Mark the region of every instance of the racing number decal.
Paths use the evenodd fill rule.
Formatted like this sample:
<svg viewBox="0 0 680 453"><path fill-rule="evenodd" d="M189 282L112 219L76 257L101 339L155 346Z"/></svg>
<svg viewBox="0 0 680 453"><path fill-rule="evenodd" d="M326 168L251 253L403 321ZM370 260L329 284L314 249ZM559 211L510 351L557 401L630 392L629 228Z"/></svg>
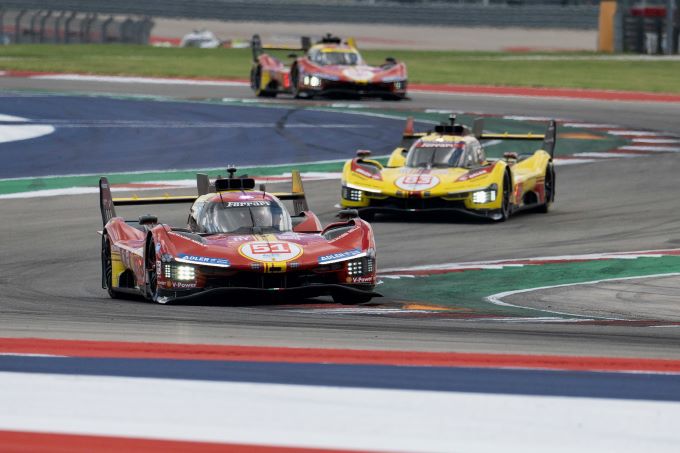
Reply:
<svg viewBox="0 0 680 453"><path fill-rule="evenodd" d="M417 191L430 189L434 187L439 183L439 179L435 176L429 175L407 175L399 178L395 181L395 185L400 188L404 190L413 191Z"/></svg>
<svg viewBox="0 0 680 453"><path fill-rule="evenodd" d="M285 262L290 261L298 257L302 254L302 248L296 244L289 242L278 241L276 242L258 241L244 244L239 247L239 253L243 256L254 261L263 262Z"/></svg>

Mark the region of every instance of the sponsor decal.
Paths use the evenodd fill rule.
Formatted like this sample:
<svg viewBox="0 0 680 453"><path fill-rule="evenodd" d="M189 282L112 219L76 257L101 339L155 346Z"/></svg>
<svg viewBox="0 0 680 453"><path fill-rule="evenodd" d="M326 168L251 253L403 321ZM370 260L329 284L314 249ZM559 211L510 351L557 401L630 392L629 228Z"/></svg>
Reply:
<svg viewBox="0 0 680 453"><path fill-rule="evenodd" d="M229 260L221 258L217 258L200 256L183 254L179 254L178 259L193 263L199 264L203 264L221 266L229 266L230 264Z"/></svg>
<svg viewBox="0 0 680 453"><path fill-rule="evenodd" d="M250 200L255 198L254 196L250 195L246 195L244 194L239 196L239 199L244 200Z"/></svg>
<svg viewBox="0 0 680 453"><path fill-rule="evenodd" d="M272 202L268 201L243 201L241 202L225 202L224 205L229 208L232 207L257 207L270 206Z"/></svg>
<svg viewBox="0 0 680 453"><path fill-rule="evenodd" d="M409 191L421 191L430 189L438 185L440 181L438 177L424 174L419 174L417 175L407 175L399 177L395 182L395 184L398 188Z"/></svg>
<svg viewBox="0 0 680 453"><path fill-rule="evenodd" d="M361 250L357 249L353 249L346 251L340 252L322 256L321 255L318 259L319 264L325 264L337 261L339 261L356 256L361 254Z"/></svg>
<svg viewBox="0 0 680 453"><path fill-rule="evenodd" d="M486 175L492 172L495 167L495 164L490 166L471 171L463 175L455 181L460 182L466 181L482 176Z"/></svg>
<svg viewBox="0 0 680 453"><path fill-rule="evenodd" d="M195 282L183 282L173 281L172 284L172 288L179 289L187 289L196 288L197 286Z"/></svg>
<svg viewBox="0 0 680 453"><path fill-rule="evenodd" d="M352 67L352 68L343 69L342 73L344 76L356 82L367 82L373 79L374 74L371 70L359 68Z"/></svg>
<svg viewBox="0 0 680 453"><path fill-rule="evenodd" d="M358 277L351 277L352 283L373 283L374 281L374 277L370 276L366 277L356 276Z"/></svg>
<svg viewBox="0 0 680 453"><path fill-rule="evenodd" d="M239 247L239 253L243 256L251 260L264 263L279 262L285 262L293 260L299 257L303 252L302 248L295 243L283 241L256 241L243 244Z"/></svg>
<svg viewBox="0 0 680 453"><path fill-rule="evenodd" d="M243 242L252 240L252 236L250 235L235 235L231 236L228 236L227 239L232 242Z"/></svg>

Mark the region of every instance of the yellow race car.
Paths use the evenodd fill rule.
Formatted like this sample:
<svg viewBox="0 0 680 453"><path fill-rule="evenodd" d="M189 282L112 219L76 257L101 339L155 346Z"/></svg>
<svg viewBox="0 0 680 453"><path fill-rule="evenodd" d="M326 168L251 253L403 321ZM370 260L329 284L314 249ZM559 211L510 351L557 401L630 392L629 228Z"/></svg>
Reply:
<svg viewBox="0 0 680 453"><path fill-rule="evenodd" d="M483 119L475 120L472 129L456 123L453 115L448 123L444 123L425 133L414 133L413 118L408 119L401 144L391 154L385 166L370 157L370 151L357 150L357 157L345 163L342 176L341 206L356 209L362 217L369 220L377 213L448 211L459 212L492 219L496 221L504 221L512 214L521 210L530 209L547 213L555 198L555 174L553 159L556 140L556 122L551 120L545 134L492 134L483 132ZM542 147L531 154L505 153L501 159L486 158L482 140L543 140Z"/></svg>

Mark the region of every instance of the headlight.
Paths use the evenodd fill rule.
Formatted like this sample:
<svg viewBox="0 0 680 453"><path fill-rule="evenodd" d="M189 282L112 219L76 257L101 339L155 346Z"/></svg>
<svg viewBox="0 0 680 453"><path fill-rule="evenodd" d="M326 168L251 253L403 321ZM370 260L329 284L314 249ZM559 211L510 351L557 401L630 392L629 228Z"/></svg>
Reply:
<svg viewBox="0 0 680 453"><path fill-rule="evenodd" d="M362 201L363 196L363 192L360 190L347 187L343 185L342 190L342 198L346 200L357 202Z"/></svg>
<svg viewBox="0 0 680 453"><path fill-rule="evenodd" d="M175 280L186 281L196 280L196 272L193 266L178 266L174 268L173 277Z"/></svg>
<svg viewBox="0 0 680 453"><path fill-rule="evenodd" d="M308 75L303 78L303 84L308 86L315 87L320 87L322 82L321 78L318 77L313 75L311 76Z"/></svg>
<svg viewBox="0 0 680 453"><path fill-rule="evenodd" d="M373 273L375 268L375 259L370 257L365 257L355 260L347 261L347 272L349 276L361 276Z"/></svg>
<svg viewBox="0 0 680 453"><path fill-rule="evenodd" d="M483 190L472 192L472 202L476 204L483 204L495 201L497 196L497 188L495 184Z"/></svg>
<svg viewBox="0 0 680 453"><path fill-rule="evenodd" d="M398 82L394 82L394 89L396 90L400 90L404 89L405 85L405 82L401 81L396 81Z"/></svg>
<svg viewBox="0 0 680 453"><path fill-rule="evenodd" d="M364 263L362 258L357 260L347 261L347 269L348 275L353 276L359 276L364 274Z"/></svg>

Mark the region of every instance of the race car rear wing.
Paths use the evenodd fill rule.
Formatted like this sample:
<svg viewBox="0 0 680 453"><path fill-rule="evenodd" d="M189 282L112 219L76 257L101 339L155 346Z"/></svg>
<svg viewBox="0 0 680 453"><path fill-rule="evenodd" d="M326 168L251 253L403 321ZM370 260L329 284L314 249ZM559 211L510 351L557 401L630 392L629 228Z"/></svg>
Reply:
<svg viewBox="0 0 680 453"><path fill-rule="evenodd" d="M478 118L474 120L473 127L473 133L476 138L480 140L543 140L543 144L542 149L548 153L553 159L556 144L557 134L557 126L555 120L551 120L545 133L546 134L536 134L532 133L522 134L514 134L504 133L496 134L483 132L483 118Z"/></svg>
<svg viewBox="0 0 680 453"><path fill-rule="evenodd" d="M262 54L264 50L279 50L300 51L307 52L311 46L311 38L307 36L301 36L301 44L299 47L293 46L273 45L267 44L263 44L259 35L257 34L252 36L251 43L250 42L253 59L253 61L257 61L258 57Z"/></svg>
<svg viewBox="0 0 680 453"><path fill-rule="evenodd" d="M100 207L103 225L106 225L110 219L117 216L114 206L188 203L193 203L200 196L217 192L215 181L210 181L208 174L199 174L197 176L197 195L179 196L167 195L152 197L137 197L113 198L111 194L110 183L106 177L102 177L99 182L100 202ZM300 173L298 170L293 170L291 174L292 186L291 192L269 193L282 200L292 200L295 214L309 210Z"/></svg>

